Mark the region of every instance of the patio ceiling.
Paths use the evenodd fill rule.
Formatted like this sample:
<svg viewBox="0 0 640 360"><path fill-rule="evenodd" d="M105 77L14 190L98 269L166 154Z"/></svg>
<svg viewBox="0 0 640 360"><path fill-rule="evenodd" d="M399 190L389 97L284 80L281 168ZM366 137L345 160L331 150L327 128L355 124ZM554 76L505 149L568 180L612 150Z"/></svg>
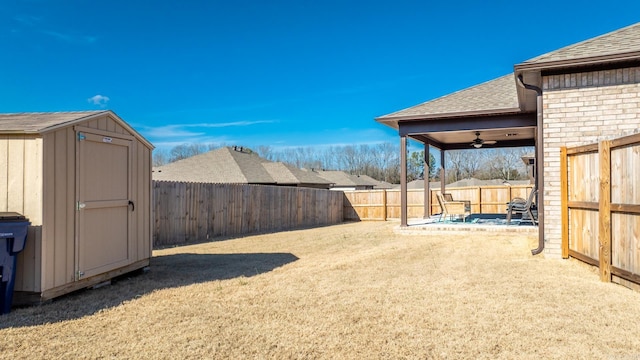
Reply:
<svg viewBox="0 0 640 360"><path fill-rule="evenodd" d="M398 122L399 134L443 150L473 149L471 144L476 137L476 132L480 133L479 137L486 142L495 141L494 144L483 144L482 148L496 148L530 146L535 146L536 124L536 116L533 112L507 115L461 118L402 121Z"/></svg>

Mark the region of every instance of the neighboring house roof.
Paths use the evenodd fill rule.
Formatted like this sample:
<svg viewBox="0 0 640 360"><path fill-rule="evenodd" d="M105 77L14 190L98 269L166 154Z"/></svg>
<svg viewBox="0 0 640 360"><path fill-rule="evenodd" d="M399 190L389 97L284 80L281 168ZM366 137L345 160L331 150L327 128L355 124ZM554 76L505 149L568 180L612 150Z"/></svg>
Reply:
<svg viewBox="0 0 640 360"><path fill-rule="evenodd" d="M333 187L373 187L379 185L379 181L376 180L366 175L351 175L343 171L317 170L313 169L311 172L316 174L321 177L329 181L334 184Z"/></svg>
<svg viewBox="0 0 640 360"><path fill-rule="evenodd" d="M99 118L105 116L109 116L134 136L151 149L153 145L111 110L105 110L101 111L54 112L13 113L0 114L0 133L9 134L43 134L60 128L69 126Z"/></svg>
<svg viewBox="0 0 640 360"><path fill-rule="evenodd" d="M255 183L259 184L274 183L274 181L265 168L261 165L262 161L257 155L244 152L236 151L227 147L223 147L209 152L193 156L154 168L153 175L153 180L159 180L193 182L222 183Z"/></svg>
<svg viewBox="0 0 640 360"><path fill-rule="evenodd" d="M529 165L530 164L530 160L535 160L535 153L531 152L532 153L528 153L521 156L521 159L525 165Z"/></svg>
<svg viewBox="0 0 640 360"><path fill-rule="evenodd" d="M374 185L374 189L391 189L395 188L396 185L389 183L385 181L378 181L378 185Z"/></svg>
<svg viewBox="0 0 640 360"><path fill-rule="evenodd" d="M549 68L554 67L562 67L570 65L581 65L608 62L611 61L625 61L629 60L640 59L640 22L627 27L616 30L609 33L555 50L528 60L515 66L516 70Z"/></svg>
<svg viewBox="0 0 640 360"><path fill-rule="evenodd" d="M351 178L354 179L354 182L359 185L367 185L376 186L380 184L380 182L367 175L350 175Z"/></svg>
<svg viewBox="0 0 640 360"><path fill-rule="evenodd" d="M272 177L277 184L306 184L310 185L313 184L317 185L320 184L329 186L333 183L313 173L308 172L280 162L263 162L262 164Z"/></svg>
<svg viewBox="0 0 640 360"><path fill-rule="evenodd" d="M288 185L325 185L328 189L330 182L312 174L305 174L302 170L280 163L275 163L259 157L257 154L245 151L236 150L230 147L224 147L154 168L153 173L153 180L212 183L261 184Z"/></svg>
<svg viewBox="0 0 640 360"><path fill-rule="evenodd" d="M486 114L491 113L512 113L520 111L518 100L515 78L513 74L509 74L499 78L422 103L418 105L376 118L379 122L390 123L395 122L397 127L397 120L408 120L416 118L424 119L429 118L450 117L456 115L472 115L478 113Z"/></svg>
<svg viewBox="0 0 640 360"><path fill-rule="evenodd" d="M422 179L416 179L418 180L414 180L407 183L407 189L424 189L424 180ZM430 189L439 189L441 185L442 184L438 181L439 182L430 182L429 185ZM400 186L401 185L397 185L394 187L399 188Z"/></svg>

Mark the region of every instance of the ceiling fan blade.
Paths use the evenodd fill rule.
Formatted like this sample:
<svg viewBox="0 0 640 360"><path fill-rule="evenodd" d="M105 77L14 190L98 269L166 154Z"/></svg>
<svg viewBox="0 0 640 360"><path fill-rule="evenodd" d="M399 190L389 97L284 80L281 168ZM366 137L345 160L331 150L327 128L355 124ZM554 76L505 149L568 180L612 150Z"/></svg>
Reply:
<svg viewBox="0 0 640 360"><path fill-rule="evenodd" d="M486 140L482 143L488 145L492 145L496 143L498 141L492 140Z"/></svg>

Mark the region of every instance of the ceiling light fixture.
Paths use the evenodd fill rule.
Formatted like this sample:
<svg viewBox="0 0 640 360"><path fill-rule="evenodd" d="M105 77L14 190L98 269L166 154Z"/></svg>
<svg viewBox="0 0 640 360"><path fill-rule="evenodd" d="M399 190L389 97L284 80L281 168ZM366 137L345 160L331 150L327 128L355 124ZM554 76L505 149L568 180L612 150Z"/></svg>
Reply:
<svg viewBox="0 0 640 360"><path fill-rule="evenodd" d="M481 148L484 142L479 136L480 134L480 132L475 132L476 137L470 145L475 148L477 149Z"/></svg>
<svg viewBox="0 0 640 360"><path fill-rule="evenodd" d="M475 133L476 137L476 139L474 139L470 145L471 146L477 149L481 148L484 144L490 145L496 143L496 141L490 140L486 141L480 138L480 132L476 131Z"/></svg>

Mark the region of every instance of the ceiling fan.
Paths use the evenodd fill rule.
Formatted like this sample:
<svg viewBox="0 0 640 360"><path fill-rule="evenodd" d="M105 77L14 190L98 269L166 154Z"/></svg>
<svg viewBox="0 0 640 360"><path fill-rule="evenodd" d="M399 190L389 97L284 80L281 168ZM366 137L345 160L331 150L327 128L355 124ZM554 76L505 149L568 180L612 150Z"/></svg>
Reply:
<svg viewBox="0 0 640 360"><path fill-rule="evenodd" d="M486 141L480 138L480 132L476 131L475 133L476 137L476 139L474 139L470 145L471 146L475 148L481 148L484 144L491 145L496 143L496 141L494 140L488 140Z"/></svg>

